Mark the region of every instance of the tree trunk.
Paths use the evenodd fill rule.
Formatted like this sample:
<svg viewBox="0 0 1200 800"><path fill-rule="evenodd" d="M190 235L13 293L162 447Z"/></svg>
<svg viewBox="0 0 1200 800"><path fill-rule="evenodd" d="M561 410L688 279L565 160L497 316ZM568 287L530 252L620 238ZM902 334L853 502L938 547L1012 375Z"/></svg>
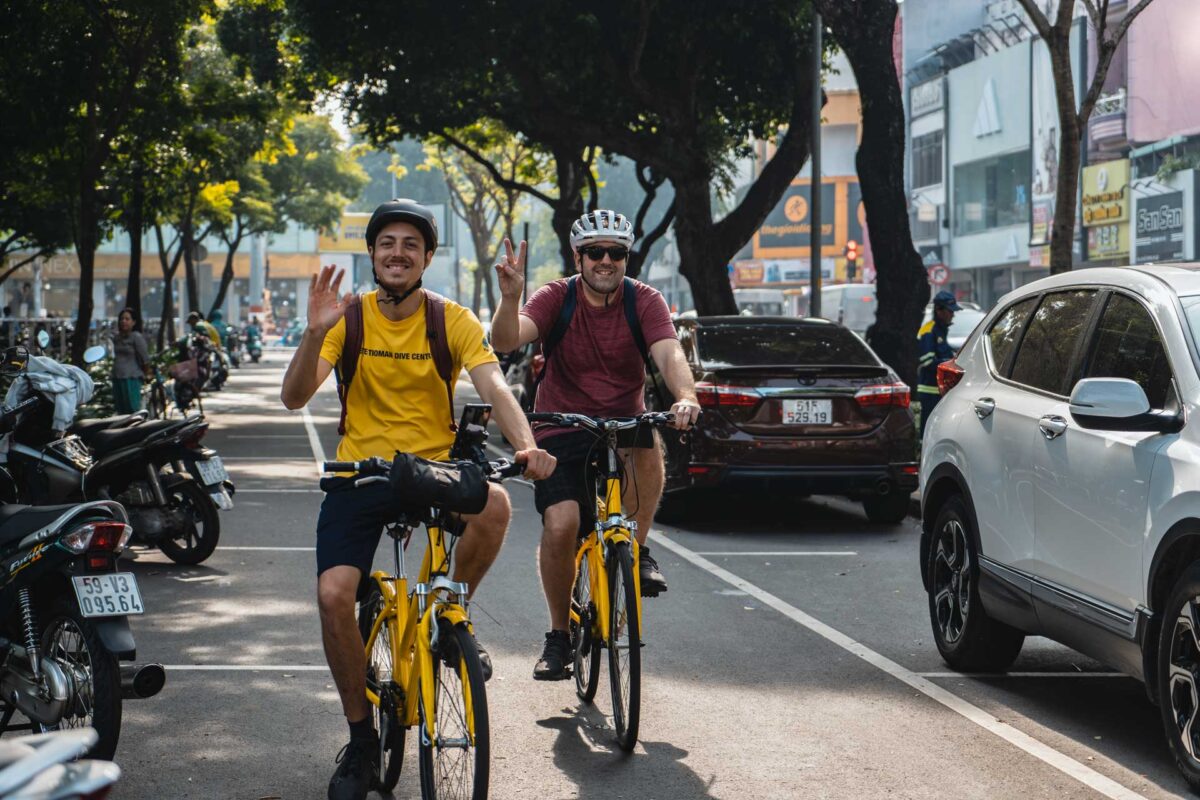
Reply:
<svg viewBox="0 0 1200 800"><path fill-rule="evenodd" d="M563 266L562 273L564 277L571 277L576 271L574 252L570 244L570 231L573 224L584 213L582 191L585 181L583 171L591 166L585 164L579 152L568 148L554 149L556 176L559 194L557 203L552 207L552 226L559 243L559 248Z"/></svg>
<svg viewBox="0 0 1200 800"><path fill-rule="evenodd" d="M198 285L194 259L195 251L194 230L190 221L183 226L182 245L184 249L185 280L189 312L199 310Z"/></svg>
<svg viewBox="0 0 1200 800"><path fill-rule="evenodd" d="M173 258L169 258L169 247L165 245L160 224L155 224L155 231L158 244L160 264L162 268L164 284L163 289L164 293L160 324L157 340L157 348L161 351L167 341L174 345L175 339L174 318L175 314L174 305L173 282L183 250L182 241Z"/></svg>
<svg viewBox="0 0 1200 800"><path fill-rule="evenodd" d="M227 247L227 254L217 293L208 315L211 319L213 313L224 305L227 291L234 278L234 261L237 250L243 237L241 227L239 222L238 232L232 242L228 239L223 237Z"/></svg>
<svg viewBox="0 0 1200 800"><path fill-rule="evenodd" d="M878 305L875 323L867 330L867 339L873 350L911 387L916 387L918 350L916 335L930 294L927 275L912 242L904 182L905 119L900 88L891 49L897 9L895 0L864 0L857 8L832 0L817 0L819 9L837 41L849 59L859 89L863 120L862 138L855 160L868 222L868 232L877 275Z"/></svg>
<svg viewBox="0 0 1200 800"><path fill-rule="evenodd" d="M126 229L130 239L130 265L127 286L125 306L133 310L135 323L140 329L142 317L141 302L141 280L142 234L145 228L144 214L145 195L142 170L136 169L134 175L133 194L130 209L130 220Z"/></svg>
<svg viewBox="0 0 1200 800"><path fill-rule="evenodd" d="M482 278L481 271L485 268L478 264L473 272L472 310L477 318L480 314L482 298Z"/></svg>
<svg viewBox="0 0 1200 800"><path fill-rule="evenodd" d="M80 189L78 215L78 227L75 238L76 250L80 268L79 296L75 329L72 336L70 357L73 364L83 366L83 353L87 349L94 308L93 294L95 253L99 237L96 204L97 182L94 170L85 167L80 178Z"/></svg>
<svg viewBox="0 0 1200 800"><path fill-rule="evenodd" d="M727 257L714 240L714 223L712 217L709 180L707 175L698 175L689 180L674 182L676 194L676 238L680 259L680 274L687 279L691 288L696 311L702 316L736 314L737 309L728 275Z"/></svg>
<svg viewBox="0 0 1200 800"><path fill-rule="evenodd" d="M1053 29L1056 36L1050 48L1051 65L1055 84L1056 103L1058 108L1060 135L1058 145L1059 153L1055 208L1051 231L1050 254L1050 270L1052 275L1072 270L1076 204L1080 168L1083 130L1077 115L1073 73L1070 61L1070 28L1060 38L1058 29Z"/></svg>

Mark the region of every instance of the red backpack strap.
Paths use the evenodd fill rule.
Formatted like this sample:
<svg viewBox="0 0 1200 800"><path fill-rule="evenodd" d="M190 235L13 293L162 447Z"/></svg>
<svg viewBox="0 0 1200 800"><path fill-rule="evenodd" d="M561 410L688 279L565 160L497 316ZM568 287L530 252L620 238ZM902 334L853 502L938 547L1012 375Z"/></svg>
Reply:
<svg viewBox="0 0 1200 800"><path fill-rule="evenodd" d="M364 337L363 312L361 296L356 294L350 301L344 314L345 332L342 353L335 367L335 373L338 385L338 394L341 405L338 433L344 436L347 411L348 392L356 371Z"/></svg>
<svg viewBox="0 0 1200 800"><path fill-rule="evenodd" d="M457 431L457 426L454 421L453 380L453 361L448 340L446 322L446 301L441 295L424 289L426 303L426 333L435 367L446 388L450 419L450 429Z"/></svg>

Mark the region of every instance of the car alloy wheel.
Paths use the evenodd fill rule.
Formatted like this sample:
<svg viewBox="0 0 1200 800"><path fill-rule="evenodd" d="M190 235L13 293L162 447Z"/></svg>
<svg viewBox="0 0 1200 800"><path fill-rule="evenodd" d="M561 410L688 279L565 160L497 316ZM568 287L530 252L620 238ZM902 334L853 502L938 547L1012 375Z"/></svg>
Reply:
<svg viewBox="0 0 1200 800"><path fill-rule="evenodd" d="M953 645L960 639L966 626L970 608L971 571L965 531L961 521L950 517L939 532L935 545L932 579L936 620L943 641L948 645Z"/></svg>
<svg viewBox="0 0 1200 800"><path fill-rule="evenodd" d="M1200 722L1197 718L1200 713L1200 638L1200 610L1198 606L1200 598L1194 597L1183 605L1175 620L1171 640L1168 670L1168 696L1172 717L1175 722L1175 732L1183 748L1194 761L1200 761Z"/></svg>

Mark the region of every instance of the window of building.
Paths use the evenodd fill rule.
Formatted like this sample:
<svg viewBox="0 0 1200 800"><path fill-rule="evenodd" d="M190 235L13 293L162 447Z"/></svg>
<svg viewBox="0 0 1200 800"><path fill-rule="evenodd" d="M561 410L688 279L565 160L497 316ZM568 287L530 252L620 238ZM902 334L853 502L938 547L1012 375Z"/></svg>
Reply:
<svg viewBox="0 0 1200 800"><path fill-rule="evenodd" d="M1030 154L1027 150L1017 153L991 158L955 167L954 178L954 228L957 236L1006 226L1029 223Z"/></svg>
<svg viewBox="0 0 1200 800"><path fill-rule="evenodd" d="M943 131L940 130L914 137L912 143L912 184L914 189L941 184L943 179Z"/></svg>

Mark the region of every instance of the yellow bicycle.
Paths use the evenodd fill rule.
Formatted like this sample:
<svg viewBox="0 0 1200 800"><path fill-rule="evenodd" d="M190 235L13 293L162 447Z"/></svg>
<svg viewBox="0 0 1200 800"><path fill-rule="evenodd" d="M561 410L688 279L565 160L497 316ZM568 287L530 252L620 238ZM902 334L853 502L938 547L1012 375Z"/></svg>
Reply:
<svg viewBox="0 0 1200 800"><path fill-rule="evenodd" d="M610 693L618 745L628 752L636 746L640 717L642 622L636 522L624 516L621 504L623 471L618 452L619 433L670 424L675 417L668 413L654 412L626 418L596 418L579 414L538 412L527 414L529 421L585 430L596 436L598 456L602 445L606 457L584 480L595 481L596 521L594 528L580 539L576 557L576 574L572 595L569 623L576 691L581 700L591 704L597 691L602 649L608 651Z"/></svg>
<svg viewBox="0 0 1200 800"><path fill-rule="evenodd" d="M406 729L418 725L421 797L481 800L488 794L490 743L485 681L468 611L468 585L450 579L450 558L463 524L456 518L454 503L424 498L423 510L398 511L396 521L385 528L393 543L395 573L373 572L366 597L360 602L358 619L367 657L367 692L380 738L379 769L375 787L386 792L396 786L402 767ZM486 482L519 475L524 466L504 460L488 462L483 454L489 406L476 404L466 407L451 458L467 457L450 463L420 462L420 469L441 470L441 491L447 486L446 476L453 478L474 470L476 491L480 480L486 494ZM379 482L390 482L397 497L406 500L424 493L399 478L403 454L392 464L378 457L358 462L325 462L325 472L355 473L355 486ZM405 566L405 552L414 528L424 523L429 539L416 584L410 588Z"/></svg>

